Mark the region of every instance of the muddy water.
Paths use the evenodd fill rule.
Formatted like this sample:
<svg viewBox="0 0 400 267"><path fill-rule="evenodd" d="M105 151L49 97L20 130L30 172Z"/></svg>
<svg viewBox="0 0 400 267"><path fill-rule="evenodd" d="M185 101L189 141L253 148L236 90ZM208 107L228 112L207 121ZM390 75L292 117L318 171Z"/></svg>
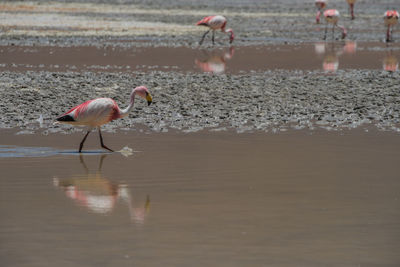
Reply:
<svg viewBox="0 0 400 267"><path fill-rule="evenodd" d="M387 45L379 43L364 43L358 44L352 40L345 42L320 42L313 44L291 45L279 45L220 48L199 48L195 49L182 47L178 48L166 47L155 47L128 48L108 47L104 48L92 47L18 47L14 46L0 47L0 70L24 71L29 70L38 71L42 70L55 71L100 71L123 72L160 70L165 71L177 71L206 72L218 74L223 73L236 73L254 71L262 71L279 69L294 70L322 70L333 72L339 69L382 69L390 71L397 71L400 57L400 46L396 44Z"/></svg>
<svg viewBox="0 0 400 267"><path fill-rule="evenodd" d="M105 142L115 150L127 146L133 149L133 155L125 157L119 153L101 154L96 136L89 137L85 147L87 152L80 156L72 152L80 141L81 135L18 135L2 130L2 144L15 148L8 152L1 148L0 168L1 172L0 237L0 258L3 266L155 266L162 264L168 266L374 266L398 266L400 262L398 251L400 244L400 220L399 135L381 132L305 133L301 132L270 135L218 133L208 134L105 134ZM63 151L40 157L32 157L31 151ZM15 151L23 151L31 157L15 157Z"/></svg>

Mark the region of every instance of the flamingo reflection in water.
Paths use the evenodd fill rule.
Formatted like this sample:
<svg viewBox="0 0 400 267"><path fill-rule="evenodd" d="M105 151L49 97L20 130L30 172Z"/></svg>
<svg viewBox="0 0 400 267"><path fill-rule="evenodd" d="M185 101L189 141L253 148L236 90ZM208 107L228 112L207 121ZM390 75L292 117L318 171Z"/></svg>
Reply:
<svg viewBox="0 0 400 267"><path fill-rule="evenodd" d="M205 52L205 56L200 59L195 59L195 63L203 72L207 72L217 74L221 74L225 72L226 66L226 62L231 59L233 58L234 52L234 47L230 47L229 50L215 50L210 52L202 51Z"/></svg>
<svg viewBox="0 0 400 267"><path fill-rule="evenodd" d="M337 71L339 67L339 57L344 54L352 54L356 53L357 47L357 43L354 41L346 41L344 45L340 45L338 46L333 43L328 44L324 42L318 42L314 44L315 51L317 55L324 55L323 64L323 70L327 72L333 73Z"/></svg>
<svg viewBox="0 0 400 267"><path fill-rule="evenodd" d="M397 57L392 54L392 51L389 51L386 55L383 61L383 69L386 71L394 72L398 71L399 65L399 63Z"/></svg>
<svg viewBox="0 0 400 267"><path fill-rule="evenodd" d="M60 179L56 177L53 178L53 185L63 189L67 197L71 198L79 205L87 208L91 212L98 214L108 214L113 210L120 199L126 203L128 207L130 217L133 222L140 223L144 223L150 209L150 200L149 196L146 197L146 201L140 206L134 207L132 204L133 200L126 184L115 184L102 175L101 170L104 158L108 155L103 155L101 156L98 169L96 173L90 173L88 168L85 163L82 155L80 155L80 161L85 170L85 175L78 175L70 178Z"/></svg>

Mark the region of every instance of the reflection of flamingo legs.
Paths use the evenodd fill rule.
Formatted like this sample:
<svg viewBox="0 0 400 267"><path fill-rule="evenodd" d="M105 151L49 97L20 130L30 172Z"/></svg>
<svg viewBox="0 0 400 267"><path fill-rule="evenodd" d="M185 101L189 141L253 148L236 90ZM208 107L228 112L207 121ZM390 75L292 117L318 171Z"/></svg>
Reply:
<svg viewBox="0 0 400 267"><path fill-rule="evenodd" d="M87 166L84 161L84 159L81 153L79 156L80 162L85 170L87 175L89 174L89 170ZM97 172L100 173L101 173L101 171L104 159L107 155L106 154L102 154L99 161L99 164Z"/></svg>

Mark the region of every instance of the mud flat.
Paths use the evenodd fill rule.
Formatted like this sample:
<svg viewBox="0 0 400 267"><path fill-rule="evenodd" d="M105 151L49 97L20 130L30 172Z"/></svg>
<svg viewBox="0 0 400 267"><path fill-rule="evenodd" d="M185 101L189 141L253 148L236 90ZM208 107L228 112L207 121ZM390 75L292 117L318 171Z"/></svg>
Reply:
<svg viewBox="0 0 400 267"><path fill-rule="evenodd" d="M215 75L192 73L166 72L100 73L86 72L82 73L68 72L2 72L0 76L1 96L0 111L3 115L0 128L20 127L26 133L37 131L46 134L50 132L68 132L74 129L67 126L53 126L54 119L72 107L89 99L103 96L112 97L122 106L126 105L132 88L141 85L146 85L154 95L154 105L147 107L144 101L138 100L134 109L129 118L121 119L107 125L105 129L112 131L116 129L129 130L144 126L156 132L172 130L190 132L205 129L216 131L231 129L239 132L254 131L268 131L277 132L292 129L308 129L323 128L329 130L351 129L361 127L367 131L369 127L399 132L400 104L399 84L400 74L396 72L350 70L352 71L339 71L337 75L328 75L319 71L271 71L238 75Z"/></svg>

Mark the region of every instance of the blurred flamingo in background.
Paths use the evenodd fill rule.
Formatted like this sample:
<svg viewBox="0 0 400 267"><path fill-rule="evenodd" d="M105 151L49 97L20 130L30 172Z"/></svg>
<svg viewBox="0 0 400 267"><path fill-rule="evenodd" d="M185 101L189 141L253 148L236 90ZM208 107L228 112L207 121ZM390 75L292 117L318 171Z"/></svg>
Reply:
<svg viewBox="0 0 400 267"><path fill-rule="evenodd" d="M315 0L315 4L318 10L317 9L316 22L318 25L320 22L320 18L322 11L326 6L327 2L327 0Z"/></svg>
<svg viewBox="0 0 400 267"><path fill-rule="evenodd" d="M357 0L346 0L349 5L351 18L353 20L355 19L354 12L354 5L356 1Z"/></svg>
<svg viewBox="0 0 400 267"><path fill-rule="evenodd" d="M130 102L127 108L121 110L113 99L109 98L98 98L91 100L89 100L71 109L67 112L56 119L60 123L64 123L74 125L79 125L88 126L89 128L86 134L80 144L79 148L79 152L81 152L84 143L87 137L93 128L98 127L101 146L112 152L114 151L104 145L102 136L100 126L118 118L122 118L128 115L134 104L135 95L137 94L141 97L146 99L149 105L152 103L152 98L147 88L143 86L139 86L132 90L130 97Z"/></svg>
<svg viewBox="0 0 400 267"><path fill-rule="evenodd" d="M395 10L389 10L385 12L384 16L384 20L385 26L387 26L386 42L388 42L392 41L392 33L394 25L398 23L399 16L399 12L398 12Z"/></svg>
<svg viewBox="0 0 400 267"><path fill-rule="evenodd" d="M342 39L346 38L347 34L347 30L342 26L338 25L338 22L340 15L339 11L335 9L329 9L323 12L324 16L327 23L325 29L324 41L326 38L328 24L332 24L332 38L334 38L334 30L336 26L342 30Z"/></svg>
<svg viewBox="0 0 400 267"><path fill-rule="evenodd" d="M196 25L201 26L205 26L209 28L209 30L204 33L199 43L200 46L203 43L204 39L208 33L212 30L212 43L215 44L214 39L215 34L215 30L217 30L221 29L222 32L229 34L229 43L232 43L234 39L234 34L232 29L229 29L225 30L227 20L225 17L218 15L214 16L208 16L203 18L202 20L198 21Z"/></svg>

